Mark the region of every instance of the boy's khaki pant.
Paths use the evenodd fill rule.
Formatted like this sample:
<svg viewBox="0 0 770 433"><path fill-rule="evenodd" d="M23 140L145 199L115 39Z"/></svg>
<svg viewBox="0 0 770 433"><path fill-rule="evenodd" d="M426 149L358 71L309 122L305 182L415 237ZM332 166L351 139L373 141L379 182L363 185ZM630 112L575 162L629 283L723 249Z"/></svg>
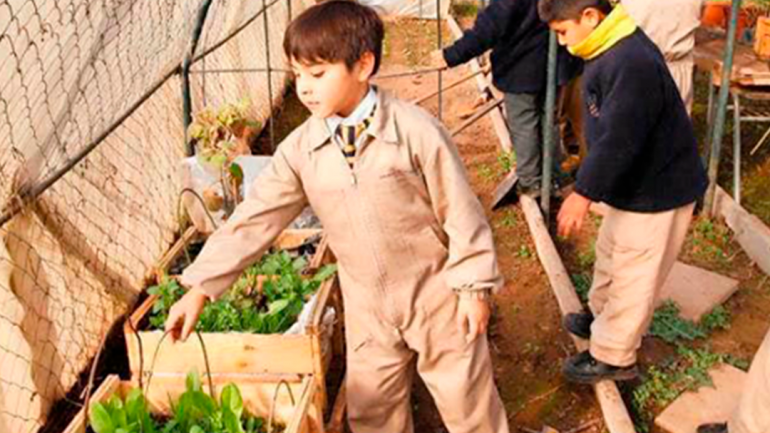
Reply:
<svg viewBox="0 0 770 433"><path fill-rule="evenodd" d="M376 314L368 315L346 314L347 352L347 374L346 379L349 423L353 433L413 433L410 395L415 364L417 370L430 392L446 426L451 433L508 433L507 418L493 380L493 371L486 336L480 336L469 345L456 324L457 297L451 293L442 304L418 308L406 326L396 327Z"/></svg>
<svg viewBox="0 0 770 433"><path fill-rule="evenodd" d="M753 361L737 408L728 424L728 432L733 433L770 433L770 332L768 332Z"/></svg>
<svg viewBox="0 0 770 433"><path fill-rule="evenodd" d="M640 213L623 211L610 207L602 223L596 245L596 257L593 284L589 294L589 306L595 317L591 330L590 352L594 358L614 366L628 366L636 363L636 353L651 321L657 297L682 247L694 209L694 203L670 211L655 213Z"/></svg>
<svg viewBox="0 0 770 433"><path fill-rule="evenodd" d="M688 114L692 116L692 112L694 100L694 88L693 84L694 66L694 61L692 57L688 57L683 59L667 61L668 68L678 88Z"/></svg>

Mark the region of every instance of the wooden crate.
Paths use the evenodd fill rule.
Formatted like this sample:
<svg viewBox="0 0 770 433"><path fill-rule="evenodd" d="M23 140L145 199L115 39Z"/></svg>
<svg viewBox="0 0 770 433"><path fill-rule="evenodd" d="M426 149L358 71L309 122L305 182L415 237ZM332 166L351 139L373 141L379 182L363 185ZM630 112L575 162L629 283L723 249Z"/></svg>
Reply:
<svg viewBox="0 0 770 433"><path fill-rule="evenodd" d="M313 403L318 390L316 380L310 376L306 376L291 384L291 396L283 384L251 380L243 383L235 382L239 387L244 403L244 408L251 414L268 419L273 402L275 398L275 421L286 426L285 433L321 433L317 426L322 426L322 415ZM174 381L153 379L145 395L151 414L167 415L171 413L170 401L176 401L185 390L184 385ZM133 382L121 381L117 375L109 375L91 397L90 402L105 402L116 392L123 397L137 385ZM88 422L85 409L81 409L63 433L85 433ZM218 392L229 382L214 378L215 398L219 398ZM209 392L208 381L203 378L204 391Z"/></svg>
<svg viewBox="0 0 770 433"><path fill-rule="evenodd" d="M274 384L284 380L299 387L299 377L311 375L317 383L317 390L314 394L314 408L323 414L327 404L326 375L334 350L343 346L340 320L334 325L335 329L331 330L332 344L324 346L322 339L326 330L322 322L324 313L330 305L338 312L342 311L338 280L336 276L322 283L318 291L318 299L312 312L310 324L301 335L229 333L201 333L208 357L211 374L216 381L234 382L240 386L254 383L254 393L264 393L258 389L266 383ZM186 374L194 368L201 372L207 371L199 340L194 334L185 342L172 343L161 331L145 331L139 330L157 298L150 295L133 313L126 322L124 329L132 378L136 384L140 376L145 379L152 373L152 381L163 381L165 387L183 387ZM315 270L325 264L333 263L334 259L326 239L322 240L308 267ZM288 231L276 242L277 246L298 244L298 237L314 235L314 231ZM186 233L179 242L188 242L196 237ZM173 262L173 257L163 259L165 266ZM174 247L175 254L180 254L185 247Z"/></svg>

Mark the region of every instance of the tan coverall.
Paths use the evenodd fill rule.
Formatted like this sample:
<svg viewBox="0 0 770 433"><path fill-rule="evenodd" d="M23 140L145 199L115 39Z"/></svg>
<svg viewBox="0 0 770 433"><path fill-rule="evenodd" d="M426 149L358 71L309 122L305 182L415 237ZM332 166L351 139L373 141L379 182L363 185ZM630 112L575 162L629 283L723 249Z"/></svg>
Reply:
<svg viewBox="0 0 770 433"><path fill-rule="evenodd" d="M493 381L493 371L485 335L468 344L456 323L458 299L452 289L473 290L499 288L503 281L498 269L491 231L480 203L468 184L463 164L447 133L438 122L419 108L391 97L380 89L376 111L367 133L372 136L359 147L354 168L350 169L339 147L332 142L323 120L312 118L292 133L277 149L270 167L258 178L248 198L238 207L228 223L210 237L197 260L183 273L182 282L185 286L199 288L212 297L221 296L248 265L258 260L278 234L309 204L320 219L338 261L341 286L346 309L348 418L354 433L408 433L413 431L409 398L413 364L426 383L450 433L479 432L508 433L507 419Z"/></svg>
<svg viewBox="0 0 770 433"><path fill-rule="evenodd" d="M766 336L753 361L741 395L737 408L728 422L728 433L770 433L770 330Z"/></svg>
<svg viewBox="0 0 770 433"><path fill-rule="evenodd" d="M671 74L675 81L689 114L692 113L694 94L693 85L694 63L693 52L695 44L695 30L700 26L700 22L704 0L621 0L628 13L659 48L663 54Z"/></svg>

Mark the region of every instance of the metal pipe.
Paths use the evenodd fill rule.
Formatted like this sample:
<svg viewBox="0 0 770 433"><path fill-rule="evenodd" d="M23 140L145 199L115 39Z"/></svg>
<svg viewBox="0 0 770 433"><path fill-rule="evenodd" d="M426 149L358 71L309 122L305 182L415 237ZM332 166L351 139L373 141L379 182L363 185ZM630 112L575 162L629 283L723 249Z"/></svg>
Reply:
<svg viewBox="0 0 770 433"><path fill-rule="evenodd" d="M193 57L200 39L208 12L213 0L203 0L200 5L193 30L190 42L185 56L182 63L181 75L181 79L183 106L183 120L185 147L185 151L188 157L194 155L194 149L190 141L188 129L192 121L192 100L189 71L193 61Z"/></svg>
<svg viewBox="0 0 770 433"><path fill-rule="evenodd" d="M724 131L726 116L726 111L730 89L729 89L733 66L737 23L741 4L741 0L734 0L732 4L730 21L728 27L726 48L723 63L721 80L714 125L712 132L711 143L711 148L708 171L709 184L704 201L704 209L708 217L713 216L714 211L713 207L714 199L717 183L718 169L720 158L722 138Z"/></svg>
<svg viewBox="0 0 770 433"><path fill-rule="evenodd" d="M545 118L543 124L543 170L541 188L541 197L540 202L544 215L546 221L549 221L550 213L550 202L552 183L552 173L554 168L553 159L555 144L554 123L554 116L556 96L557 42L556 34L550 31L549 40L547 71L547 79L545 108Z"/></svg>
<svg viewBox="0 0 770 433"><path fill-rule="evenodd" d="M437 72L443 69L441 68L428 68L424 69L416 70L394 73L376 76L375 79L385 79L398 78L415 75L419 75L427 73Z"/></svg>
<svg viewBox="0 0 770 433"><path fill-rule="evenodd" d="M436 0L437 14L437 38L438 50L441 51L443 47L442 32L441 0ZM441 122L442 118L443 94L443 79L442 70L444 69L438 69L438 109L438 118Z"/></svg>
<svg viewBox="0 0 770 433"><path fill-rule="evenodd" d="M463 131L483 117L488 113L499 106L504 102L504 99L495 99L489 102L476 111L473 115L460 125L459 125L454 129L450 132L450 136L454 137Z"/></svg>
<svg viewBox="0 0 770 433"><path fill-rule="evenodd" d="M268 72L268 68L235 68L231 69L209 69L191 70L190 73L193 74L214 74L237 73L249 73ZM270 68L270 72L289 73L292 72L286 69L274 68Z"/></svg>
<svg viewBox="0 0 770 433"><path fill-rule="evenodd" d="M263 17L263 21L265 44L265 48L267 72L267 84L270 113L269 122L269 134L271 147L271 151L275 152L275 139L274 124L275 119L273 118L274 114L273 98L272 77L270 47L270 41L268 11L267 0L262 0L263 8L264 12Z"/></svg>
<svg viewBox="0 0 770 433"><path fill-rule="evenodd" d="M738 95L733 95L733 110L734 126L733 130L734 134L733 141L734 148L733 163L733 197L736 203L740 206L741 194L741 142L741 128L740 105L740 99Z"/></svg>

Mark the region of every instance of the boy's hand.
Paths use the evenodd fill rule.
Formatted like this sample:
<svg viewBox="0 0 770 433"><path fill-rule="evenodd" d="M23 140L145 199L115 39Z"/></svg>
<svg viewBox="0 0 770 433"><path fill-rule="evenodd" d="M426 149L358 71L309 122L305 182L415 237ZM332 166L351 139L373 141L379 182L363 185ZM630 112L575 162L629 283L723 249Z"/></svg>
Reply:
<svg viewBox="0 0 770 433"><path fill-rule="evenodd" d="M565 238L569 237L573 232L577 233L581 230L585 217L589 210L591 204L591 200L573 191L567 198L562 205L557 218L558 230L557 228L558 236Z"/></svg>
<svg viewBox="0 0 770 433"><path fill-rule="evenodd" d="M205 305L208 298L206 294L199 290L195 289L191 289L178 301L171 307L165 326L165 330L169 333L172 342L180 341L184 342L192 332Z"/></svg>
<svg viewBox="0 0 770 433"><path fill-rule="evenodd" d="M461 331L465 336L468 342L473 342L479 336L487 332L487 328L490 316L490 309L488 299L478 299L462 296L460 296L458 306L458 325Z"/></svg>

